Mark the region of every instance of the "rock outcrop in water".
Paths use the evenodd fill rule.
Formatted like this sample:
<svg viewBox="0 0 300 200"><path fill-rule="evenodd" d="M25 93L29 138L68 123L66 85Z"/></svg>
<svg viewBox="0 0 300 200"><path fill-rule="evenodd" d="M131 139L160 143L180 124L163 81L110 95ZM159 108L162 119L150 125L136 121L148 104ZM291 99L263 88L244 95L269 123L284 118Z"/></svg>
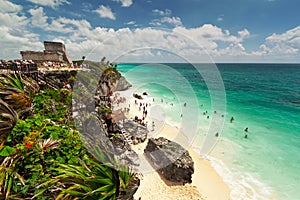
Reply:
<svg viewBox="0 0 300 200"><path fill-rule="evenodd" d="M178 144L167 139L162 137L155 139L153 138L149 139L148 143L144 151L147 158L162 177L169 181L181 184L192 183L192 175L194 172L194 163L192 159L187 150Z"/></svg>

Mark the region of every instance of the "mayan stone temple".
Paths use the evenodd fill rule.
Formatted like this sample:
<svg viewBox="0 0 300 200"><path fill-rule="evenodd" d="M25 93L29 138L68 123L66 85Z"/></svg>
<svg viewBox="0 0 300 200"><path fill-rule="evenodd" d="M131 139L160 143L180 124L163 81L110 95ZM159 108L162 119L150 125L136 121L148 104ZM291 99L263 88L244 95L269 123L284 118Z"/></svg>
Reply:
<svg viewBox="0 0 300 200"><path fill-rule="evenodd" d="M23 60L31 60L37 63L40 63L46 60L48 61L57 62L68 63L68 64L72 63L72 62L68 55L64 44L60 42L56 42L44 41L44 45L45 49L44 51L20 51Z"/></svg>

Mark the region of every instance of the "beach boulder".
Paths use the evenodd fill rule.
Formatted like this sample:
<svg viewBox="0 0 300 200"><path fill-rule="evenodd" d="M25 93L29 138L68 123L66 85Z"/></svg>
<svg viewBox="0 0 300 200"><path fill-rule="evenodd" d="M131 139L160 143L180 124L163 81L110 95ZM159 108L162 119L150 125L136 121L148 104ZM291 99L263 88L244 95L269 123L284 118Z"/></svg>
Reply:
<svg viewBox="0 0 300 200"><path fill-rule="evenodd" d="M153 167L157 170L159 174L167 180L176 183L181 184L192 183L192 175L194 172L194 163L192 159L187 150L177 143L171 141L165 138L161 137L156 139L152 138L148 140L148 143L144 151L146 157L151 163Z"/></svg>

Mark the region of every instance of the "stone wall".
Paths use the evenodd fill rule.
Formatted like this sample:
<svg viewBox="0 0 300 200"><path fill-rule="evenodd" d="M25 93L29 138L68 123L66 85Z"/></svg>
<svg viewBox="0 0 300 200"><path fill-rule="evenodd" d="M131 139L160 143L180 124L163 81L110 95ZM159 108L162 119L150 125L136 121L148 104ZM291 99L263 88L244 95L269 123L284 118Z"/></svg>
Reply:
<svg viewBox="0 0 300 200"><path fill-rule="evenodd" d="M58 42L54 42L44 41L44 45L46 53L47 52L57 52L62 53L62 57L63 61L68 62L66 63L70 63L72 62L68 55L66 51L65 45L62 43Z"/></svg>
<svg viewBox="0 0 300 200"><path fill-rule="evenodd" d="M44 52L26 51L21 51L22 59L25 60L32 60L36 62L37 63L42 63L44 61L61 62L63 62L63 55L62 53L52 52Z"/></svg>
<svg viewBox="0 0 300 200"><path fill-rule="evenodd" d="M58 42L54 42L44 41L44 46L46 51L51 51L55 52L58 51L63 52L67 51L65 49L65 45L62 43Z"/></svg>
<svg viewBox="0 0 300 200"><path fill-rule="evenodd" d="M61 62L65 61L63 59L63 55L61 53L53 52L44 52L44 60L57 62Z"/></svg>
<svg viewBox="0 0 300 200"><path fill-rule="evenodd" d="M20 52L22 56L23 61L24 60L31 60L38 61L40 62L44 60L44 52L28 51L22 51Z"/></svg>
<svg viewBox="0 0 300 200"><path fill-rule="evenodd" d="M21 51L22 59L25 60L32 60L37 63L40 63L44 61L60 62L69 63L69 64L72 63L72 62L68 55L64 44L59 42L54 42L44 41L44 45L45 49L43 52L29 51Z"/></svg>

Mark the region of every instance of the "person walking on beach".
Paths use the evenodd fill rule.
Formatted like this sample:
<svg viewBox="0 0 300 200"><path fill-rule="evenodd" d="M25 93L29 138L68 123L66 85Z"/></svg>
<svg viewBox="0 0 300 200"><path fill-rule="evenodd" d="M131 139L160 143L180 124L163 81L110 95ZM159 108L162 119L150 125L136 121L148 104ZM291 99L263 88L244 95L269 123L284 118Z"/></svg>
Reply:
<svg viewBox="0 0 300 200"><path fill-rule="evenodd" d="M155 125L154 121L152 121L152 131L154 131Z"/></svg>
<svg viewBox="0 0 300 200"><path fill-rule="evenodd" d="M232 123L234 119L233 115L230 120L230 123Z"/></svg>

